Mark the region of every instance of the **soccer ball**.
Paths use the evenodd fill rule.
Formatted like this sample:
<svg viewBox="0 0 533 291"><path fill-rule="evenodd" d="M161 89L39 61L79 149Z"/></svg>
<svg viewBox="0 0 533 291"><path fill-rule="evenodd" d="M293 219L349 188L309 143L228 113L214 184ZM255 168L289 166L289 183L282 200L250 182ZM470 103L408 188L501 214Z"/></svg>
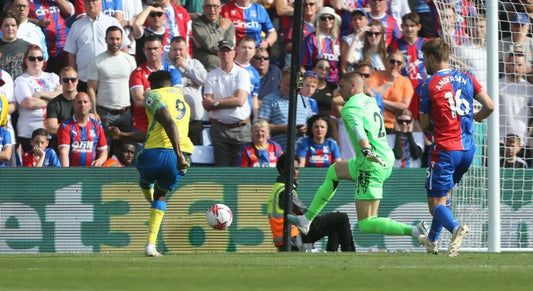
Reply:
<svg viewBox="0 0 533 291"><path fill-rule="evenodd" d="M207 224L214 229L221 230L225 229L230 226L232 222L233 216L231 209L227 206L223 204L215 204L208 210L206 216Z"/></svg>

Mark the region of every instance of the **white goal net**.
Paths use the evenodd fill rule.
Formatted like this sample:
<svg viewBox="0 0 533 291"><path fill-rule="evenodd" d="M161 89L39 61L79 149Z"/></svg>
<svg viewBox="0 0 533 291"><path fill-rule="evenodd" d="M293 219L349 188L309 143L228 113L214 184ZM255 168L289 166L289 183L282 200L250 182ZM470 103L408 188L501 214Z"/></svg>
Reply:
<svg viewBox="0 0 533 291"><path fill-rule="evenodd" d="M533 167L533 143L531 126L533 107L533 81L533 40L532 36L533 0L498 1L499 19L486 19L486 1L474 0L433 0L440 20L440 35L450 44L452 57L451 62L454 69L471 72L486 90L489 76L497 73L499 98L499 128L494 136L487 134L488 130L487 122L476 123L475 128L477 151L472 166L452 194L453 208L459 222L467 224L470 228L470 233L463 245L465 249L484 251L488 248L488 231L489 227L488 192L487 140L499 139L501 161L495 161L496 166L503 162L500 169L500 230L502 251L533 251L533 169L524 169ZM499 31L498 52L500 62L497 71L488 71L486 36L488 22L498 22ZM447 231L442 233L440 246L448 245L450 237Z"/></svg>

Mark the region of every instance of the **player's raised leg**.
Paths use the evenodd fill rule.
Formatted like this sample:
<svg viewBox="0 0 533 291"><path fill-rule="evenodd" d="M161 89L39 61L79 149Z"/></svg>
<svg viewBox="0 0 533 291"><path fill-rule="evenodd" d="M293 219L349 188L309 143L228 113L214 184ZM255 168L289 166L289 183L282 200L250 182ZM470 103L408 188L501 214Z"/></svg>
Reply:
<svg viewBox="0 0 533 291"><path fill-rule="evenodd" d="M324 181L318 189L308 210L304 215L297 216L289 215L288 216L289 221L298 227L302 233L307 234L309 230L309 227L312 221L321 211L334 195L336 191L340 179L351 180L348 167L348 160L340 161L330 166L329 167Z"/></svg>

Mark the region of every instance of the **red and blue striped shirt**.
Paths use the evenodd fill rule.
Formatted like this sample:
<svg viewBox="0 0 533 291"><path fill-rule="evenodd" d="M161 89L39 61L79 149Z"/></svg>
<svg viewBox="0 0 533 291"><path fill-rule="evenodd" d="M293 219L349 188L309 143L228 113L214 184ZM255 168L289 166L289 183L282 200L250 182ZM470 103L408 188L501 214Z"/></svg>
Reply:
<svg viewBox="0 0 533 291"><path fill-rule="evenodd" d="M100 123L94 119L90 118L86 126L82 127L75 121L74 117L70 117L62 122L57 133L58 147L70 146L69 155L70 166L91 166L91 163L97 158L97 151L108 148L104 131Z"/></svg>

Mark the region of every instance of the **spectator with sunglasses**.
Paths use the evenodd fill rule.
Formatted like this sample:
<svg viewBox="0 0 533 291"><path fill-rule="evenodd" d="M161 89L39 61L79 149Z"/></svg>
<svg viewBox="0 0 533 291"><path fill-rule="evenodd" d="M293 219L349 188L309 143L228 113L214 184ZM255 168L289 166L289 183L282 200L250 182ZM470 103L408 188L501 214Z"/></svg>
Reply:
<svg viewBox="0 0 533 291"><path fill-rule="evenodd" d="M339 28L341 21L340 16L336 14L334 9L330 7L322 7L317 13L314 19L315 27L315 32L311 33L303 39L302 54L302 71L311 70L318 59L324 58L330 62L330 71L327 80L328 81L335 84L338 82L339 76L338 64L340 57L340 35Z"/></svg>
<svg viewBox="0 0 533 291"><path fill-rule="evenodd" d="M153 0L162 5L165 15L163 16L164 24L165 29L169 32L165 34L165 38L163 42L164 43L165 53L168 52L170 41L173 38L177 36L181 36L185 38L189 44L190 39L189 38L191 34L191 18L189 12L180 4L177 3L180 1L168 0ZM191 53L192 58L192 51L188 51Z"/></svg>
<svg viewBox="0 0 533 291"><path fill-rule="evenodd" d="M386 69L382 71L374 71L370 77L367 84L370 89L383 96L384 110L384 115L385 127L388 133L394 133L394 121L396 114L401 112L401 110L407 109L414 93L414 90L409 79L401 75L401 70L406 62L403 54L400 50L396 50L389 53L386 65Z"/></svg>
<svg viewBox="0 0 533 291"><path fill-rule="evenodd" d="M169 45L166 41L167 37L165 37L169 32L164 27L164 11L162 5L156 2L153 2L145 6L145 7L134 20L132 24L132 34L136 42L135 57L138 65L145 63L147 60L143 50L144 50L144 44L147 38L151 35L155 35L159 37L164 45ZM148 25L144 26L147 21Z"/></svg>
<svg viewBox="0 0 533 291"><path fill-rule="evenodd" d="M354 57L354 61L358 62L359 61L363 60L372 64L374 70L383 70L387 67L385 65L387 53L387 46L385 40L384 34L385 30L383 24L376 20L371 20L368 25L369 27L365 34L365 40L363 45L362 54L360 54L359 58ZM352 61L349 58L347 61L348 62ZM346 56L350 56L349 52Z"/></svg>
<svg viewBox="0 0 533 291"><path fill-rule="evenodd" d="M61 69L59 73L60 79L60 83L62 87L62 93L54 98L48 103L46 113L45 126L48 133L52 138L50 141L50 147L57 151L57 131L62 121L65 120L73 115L73 104L74 98L78 92L77 90L78 76L76 69L67 65Z"/></svg>
<svg viewBox="0 0 533 291"><path fill-rule="evenodd" d="M325 59L318 59L314 67L313 66L313 71L316 75L318 77L318 81L316 90L312 97L317 102L318 108L318 114L326 116L330 113L332 104L332 100L335 95L335 90L337 89L337 85L333 83L327 81L327 77L329 76L330 68L331 67L329 61Z"/></svg>
<svg viewBox="0 0 533 291"><path fill-rule="evenodd" d="M256 69L259 74L261 80L258 95L259 103L259 107L263 98L268 95L280 89L281 76L281 72L280 68L276 65L270 63L269 50L262 48L257 48L254 56L251 61L252 66Z"/></svg>
<svg viewBox="0 0 533 291"><path fill-rule="evenodd" d="M21 144L23 153L34 148L30 143L33 131L39 128L42 128L45 121L47 105L51 99L63 92L59 82L59 76L54 73L43 72L46 66L42 51L38 45L29 46L24 55L24 61L22 66L24 73L15 79L14 84L15 91L14 95L19 106L18 110L19 114L17 125L17 135L19 144Z"/></svg>
<svg viewBox="0 0 533 291"><path fill-rule="evenodd" d="M421 132L413 132L413 117L411 112L406 109L397 114L395 120L395 129L394 133L386 135L389 145L393 150L395 159L393 167L400 168L417 168L422 166L421 160L425 145L424 138L424 134Z"/></svg>

